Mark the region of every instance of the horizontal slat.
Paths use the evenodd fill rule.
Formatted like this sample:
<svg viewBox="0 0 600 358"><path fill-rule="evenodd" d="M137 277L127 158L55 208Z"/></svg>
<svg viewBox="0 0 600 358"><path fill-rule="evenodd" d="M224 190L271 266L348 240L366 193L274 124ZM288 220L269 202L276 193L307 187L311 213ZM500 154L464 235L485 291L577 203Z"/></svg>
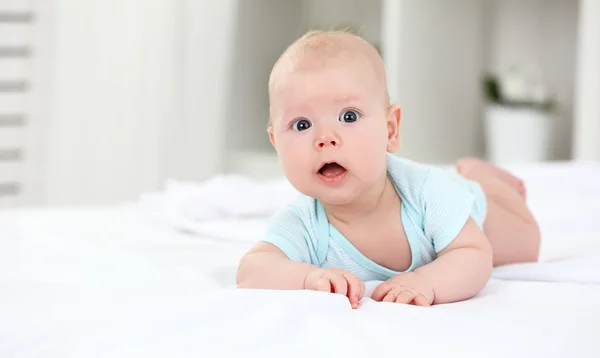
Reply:
<svg viewBox="0 0 600 358"><path fill-rule="evenodd" d="M15 93L23 92L27 91L28 87L28 83L25 79L11 80L4 80L0 79L0 93Z"/></svg>
<svg viewBox="0 0 600 358"><path fill-rule="evenodd" d="M16 182L0 182L0 196L17 196L21 191L21 187L20 183Z"/></svg>
<svg viewBox="0 0 600 358"><path fill-rule="evenodd" d="M20 161L24 159L23 149L19 148L0 148L0 162L5 162Z"/></svg>
<svg viewBox="0 0 600 358"><path fill-rule="evenodd" d="M0 129L5 128L22 127L26 125L26 119L25 115L21 114L1 114L0 112Z"/></svg>
<svg viewBox="0 0 600 358"><path fill-rule="evenodd" d="M24 45L20 46L4 46L0 43L0 60L7 58L27 58L31 56L31 50L28 46Z"/></svg>
<svg viewBox="0 0 600 358"><path fill-rule="evenodd" d="M26 105L27 97L26 93L12 93L8 92L4 93L0 92L0 113L4 113L23 114L27 108Z"/></svg>
<svg viewBox="0 0 600 358"><path fill-rule="evenodd" d="M32 23L34 19L33 11L28 11L24 10L18 11L13 10L8 12L1 4L2 8L0 11L0 23Z"/></svg>
<svg viewBox="0 0 600 358"><path fill-rule="evenodd" d="M0 181L0 209L7 209L14 208L20 205L22 198L22 184L19 182L3 181L5 182Z"/></svg>
<svg viewBox="0 0 600 358"><path fill-rule="evenodd" d="M5 182L21 182L24 178L25 162L0 162L0 183Z"/></svg>
<svg viewBox="0 0 600 358"><path fill-rule="evenodd" d="M0 148L19 148L24 146L25 133L26 127L20 127L4 128L0 127Z"/></svg>
<svg viewBox="0 0 600 358"><path fill-rule="evenodd" d="M30 63L28 59L10 58L6 59L0 60L0 80L2 79L29 78L29 67Z"/></svg>

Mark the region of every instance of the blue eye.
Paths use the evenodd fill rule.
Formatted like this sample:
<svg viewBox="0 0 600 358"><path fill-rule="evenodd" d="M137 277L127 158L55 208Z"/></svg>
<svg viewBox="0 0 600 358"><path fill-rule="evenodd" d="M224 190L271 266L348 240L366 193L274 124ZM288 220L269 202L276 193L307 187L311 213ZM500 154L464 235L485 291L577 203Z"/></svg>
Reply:
<svg viewBox="0 0 600 358"><path fill-rule="evenodd" d="M348 110L343 112L342 112L339 118L340 122L350 123L355 122L360 118L360 114L353 110Z"/></svg>
<svg viewBox="0 0 600 358"><path fill-rule="evenodd" d="M298 131L302 131L306 130L311 127L311 122L306 119L302 119L295 121L292 125L292 129Z"/></svg>

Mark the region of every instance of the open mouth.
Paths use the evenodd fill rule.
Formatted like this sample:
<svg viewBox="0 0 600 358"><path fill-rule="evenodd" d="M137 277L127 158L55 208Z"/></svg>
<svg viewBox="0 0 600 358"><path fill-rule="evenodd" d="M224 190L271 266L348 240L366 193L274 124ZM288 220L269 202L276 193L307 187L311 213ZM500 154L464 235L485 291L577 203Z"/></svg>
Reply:
<svg viewBox="0 0 600 358"><path fill-rule="evenodd" d="M335 162L330 162L332 163L327 163L322 166L318 171L321 177L327 180L332 181L342 178L347 171L344 167Z"/></svg>

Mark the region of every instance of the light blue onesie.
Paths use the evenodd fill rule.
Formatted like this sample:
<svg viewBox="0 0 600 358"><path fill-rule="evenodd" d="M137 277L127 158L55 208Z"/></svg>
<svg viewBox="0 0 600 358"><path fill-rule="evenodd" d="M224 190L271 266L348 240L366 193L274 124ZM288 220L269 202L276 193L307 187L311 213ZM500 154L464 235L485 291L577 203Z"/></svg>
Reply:
<svg viewBox="0 0 600 358"><path fill-rule="evenodd" d="M439 252L453 241L470 217L481 227L486 213L486 199L478 183L467 180L453 171L418 163L388 154L388 175L393 183L401 199L401 220L408 239L412 254L412 263L408 270L409 272L434 260ZM323 206L315 199L301 195L298 199L276 214L270 221L264 240L278 247L292 260L327 268L339 268L351 272L365 282L375 280L384 281L399 273L377 264L363 255L328 221Z"/></svg>

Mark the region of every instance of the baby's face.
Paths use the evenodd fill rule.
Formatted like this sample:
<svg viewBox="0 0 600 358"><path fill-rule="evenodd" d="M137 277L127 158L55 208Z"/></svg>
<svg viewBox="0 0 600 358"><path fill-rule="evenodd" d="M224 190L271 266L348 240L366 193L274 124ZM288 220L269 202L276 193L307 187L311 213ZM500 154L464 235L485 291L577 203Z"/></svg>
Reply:
<svg viewBox="0 0 600 358"><path fill-rule="evenodd" d="M385 173L387 151L396 151L395 144L389 141L390 130L396 131L388 125L392 116L379 83L370 66L362 66L355 61L347 61L331 66L324 66L318 69L293 72L280 79L271 96L272 126L268 132L277 152L284 172L290 183L303 193L332 205L348 204L374 185Z"/></svg>

